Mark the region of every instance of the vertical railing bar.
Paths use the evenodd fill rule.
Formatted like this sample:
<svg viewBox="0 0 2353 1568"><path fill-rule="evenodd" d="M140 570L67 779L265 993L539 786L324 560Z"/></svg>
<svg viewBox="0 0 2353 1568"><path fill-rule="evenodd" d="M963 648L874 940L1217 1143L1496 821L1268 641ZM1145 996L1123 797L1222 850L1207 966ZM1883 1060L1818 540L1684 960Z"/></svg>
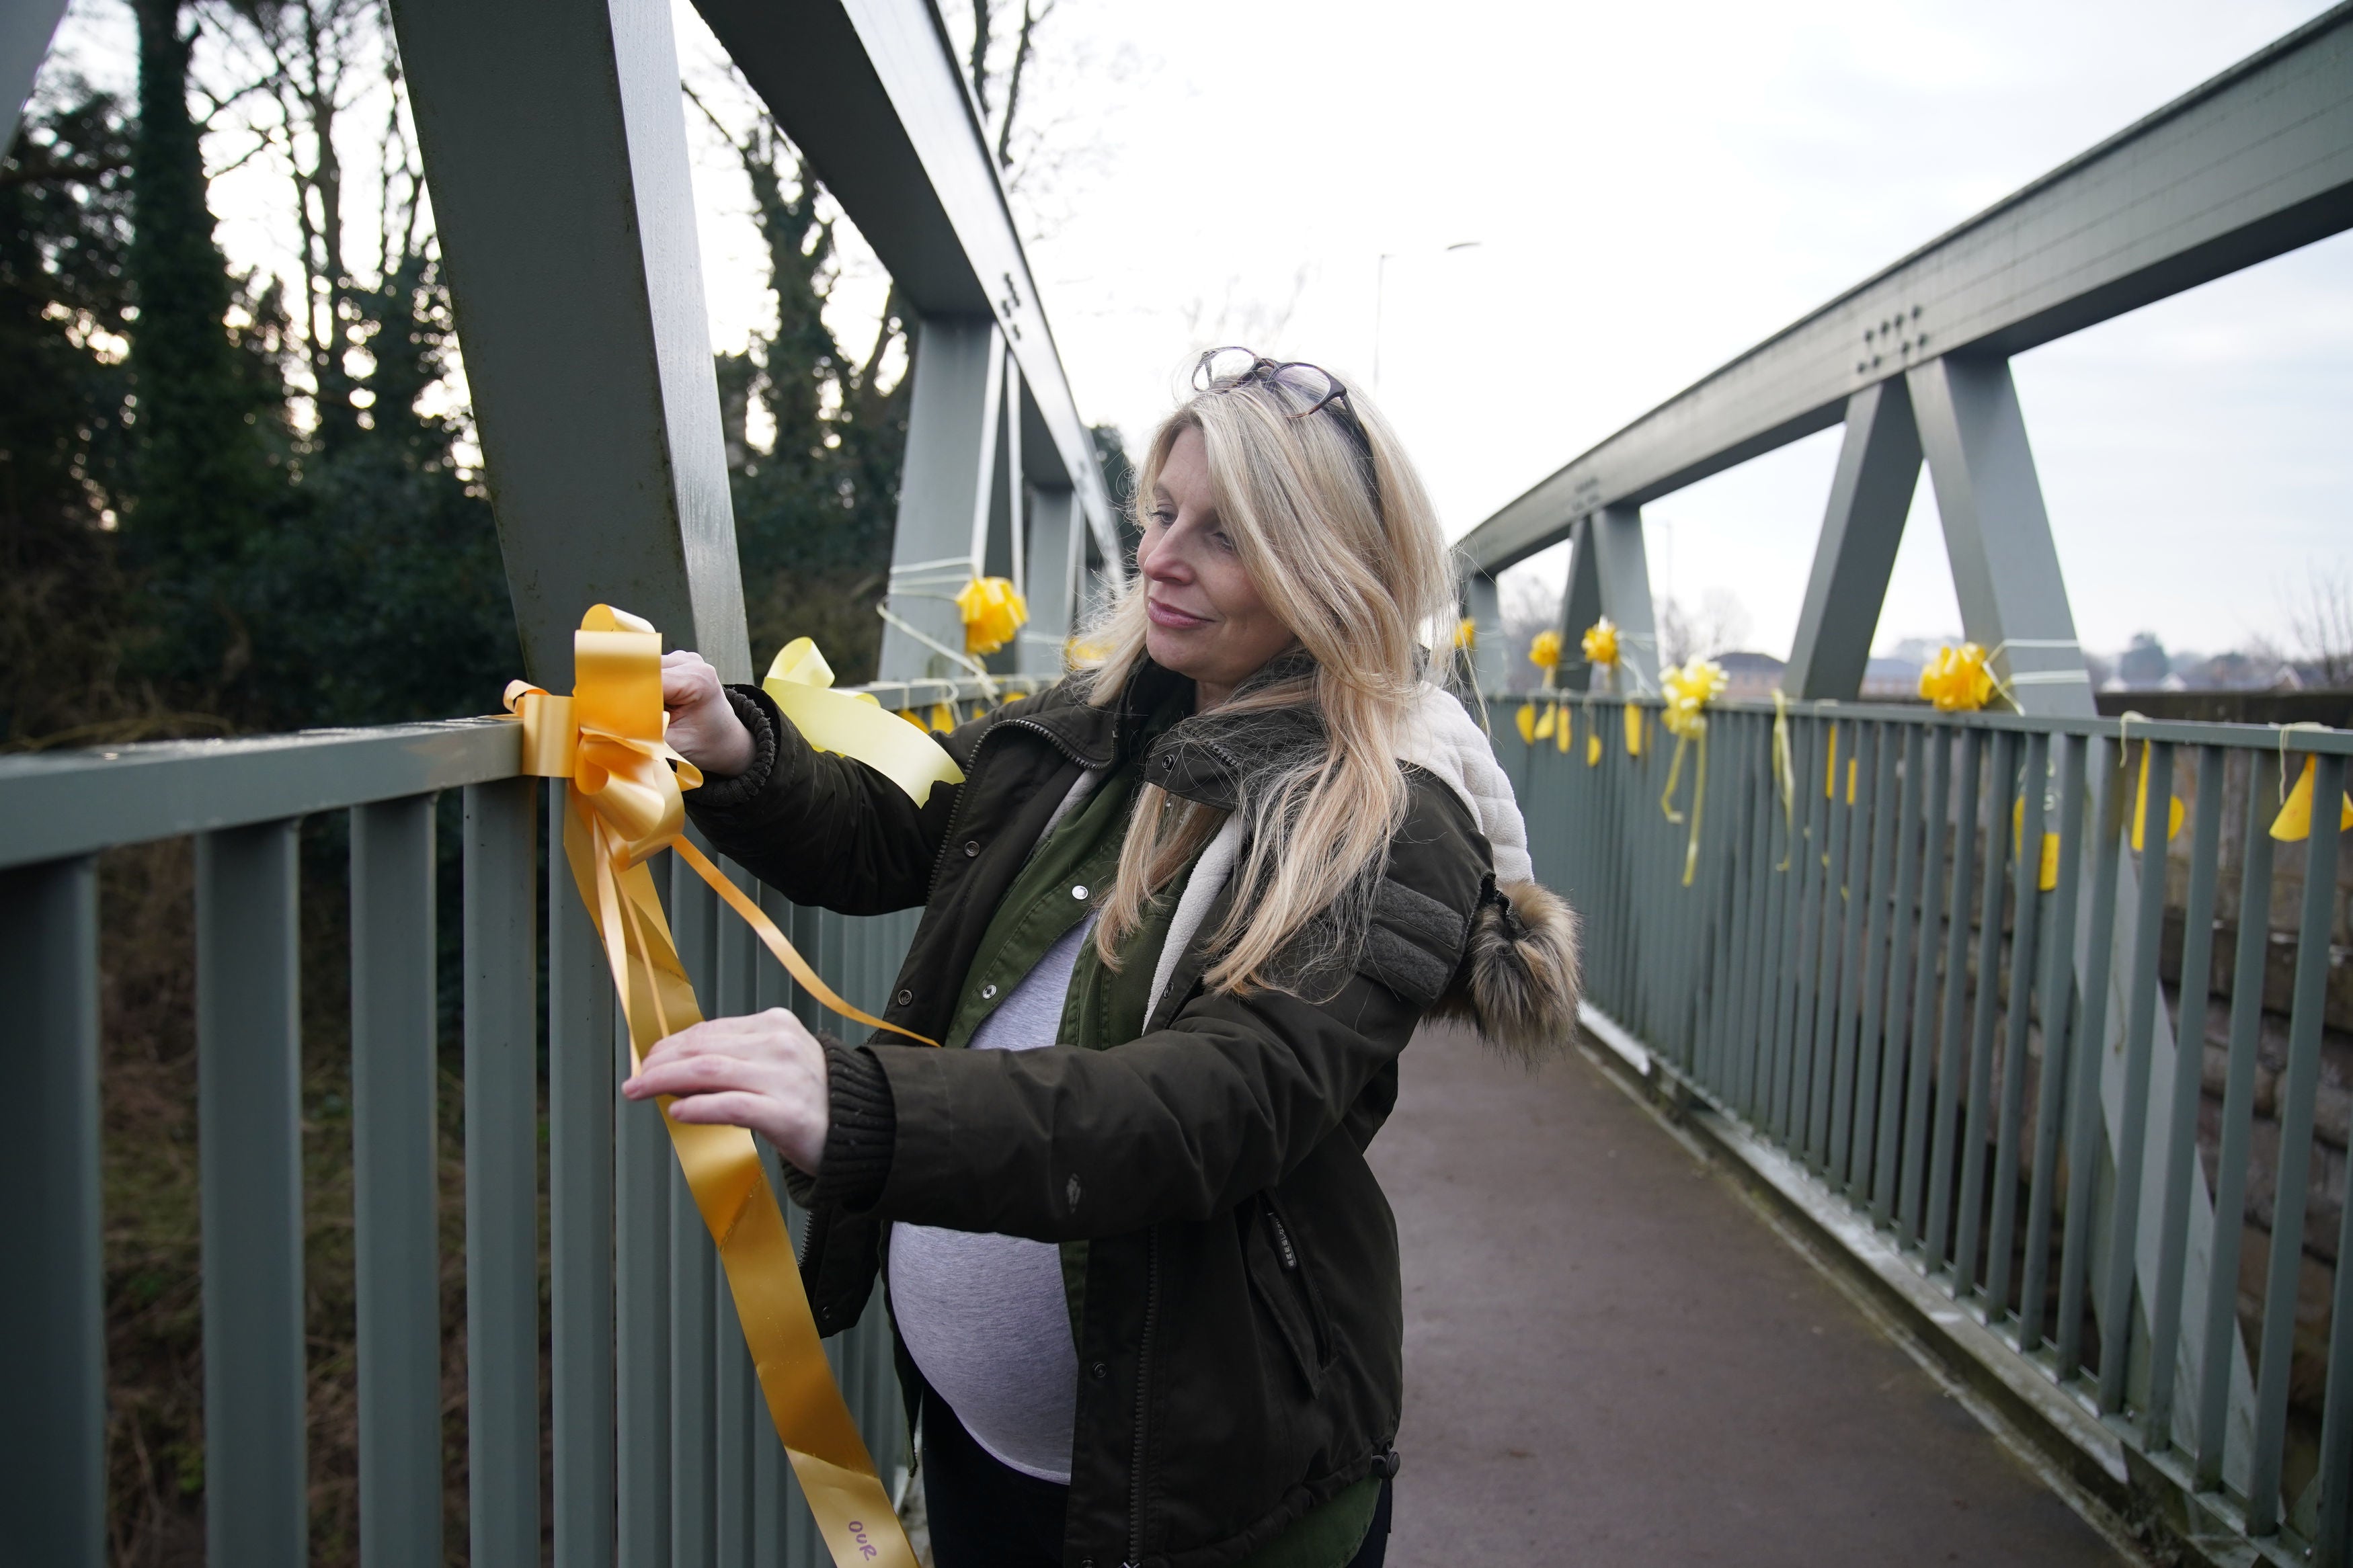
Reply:
<svg viewBox="0 0 2353 1568"><path fill-rule="evenodd" d="M2244 1237L2245 1188L2251 1163L2252 1124L2269 940L2269 911L2274 850L2268 828L2281 766L2274 757L2260 750L2250 752L2232 995L2230 1046L2219 1138L2213 1238L2206 1289L2205 1342L2199 1363L2206 1371L2200 1384L2193 1481L2201 1491L2221 1488L2232 1372L2240 1332L2236 1308Z"/></svg>
<svg viewBox="0 0 2353 1568"><path fill-rule="evenodd" d="M464 1027L470 1523L472 1562L532 1562L540 1551L539 1301L537 1215L536 847L534 837L534 780L520 778L467 786L464 796Z"/></svg>
<svg viewBox="0 0 2353 1568"><path fill-rule="evenodd" d="M2059 837L2057 876L2044 943L2040 1005L2044 1058L2040 1072L2027 1236L2020 1296L2019 1348L2030 1354L2044 1342L2050 1247L2061 1132L2067 1116L2071 1012L2074 988L2073 934L2076 920L2081 852L2086 807L2084 741L2078 737L2062 736L2057 742L2061 748L2060 780L2055 800Z"/></svg>
<svg viewBox="0 0 2353 1568"><path fill-rule="evenodd" d="M616 1351L614 1061L615 994L601 948L576 887L563 843L569 784L552 779L547 787L548 1085L554 1562L566 1568L612 1568L616 1548Z"/></svg>
<svg viewBox="0 0 2353 1568"><path fill-rule="evenodd" d="M2189 878L2186 892L2174 1068L2165 1140L2161 1147L2164 1181L2156 1299L2151 1312L2150 1391L2143 1440L2149 1452L2162 1454L2171 1446L2184 1277L2190 1225L2190 1204L2211 969L2225 758L2220 747L2199 748ZM2200 1384L2216 1368L2201 1362L2198 1374ZM2220 1370L2227 1380L2231 1364L2225 1360Z"/></svg>
<svg viewBox="0 0 2353 1568"><path fill-rule="evenodd" d="M717 1321L716 1250L682 1173L673 1162L669 1182L670 1368L670 1568L712 1568L715 1562L716 1489L715 1328ZM706 1005L713 1005L716 967L716 898L680 856L670 857L670 917L680 958L698 997ZM708 843L696 834L697 846L709 852Z"/></svg>
<svg viewBox="0 0 2353 1568"><path fill-rule="evenodd" d="M355 806L350 815L351 1016L355 1319L359 1415L359 1552L366 1568L438 1568L444 1555L440 1373L435 799L425 795Z"/></svg>
<svg viewBox="0 0 2353 1568"><path fill-rule="evenodd" d="M106 1395L100 1095L100 985L96 858L87 856L0 870L0 995L7 998L15 1042L10 1092L0 1099L0 1514L23 1563L95 1568L107 1560Z"/></svg>
<svg viewBox="0 0 2353 1568"><path fill-rule="evenodd" d="M1854 1099L1854 1140L1845 1180L1850 1195L1861 1202L1871 1196L1876 1163L1881 1077L1886 1067L1883 1001L1888 973L1892 915L1889 906L1894 826L1900 809L1896 796L1897 756L1908 725L1874 725L1875 747L1870 812L1872 817L1862 1004L1857 1026L1858 1079Z"/></svg>
<svg viewBox="0 0 2353 1568"><path fill-rule="evenodd" d="M616 1105L616 1144L617 1539L619 1568L667 1568L670 1527L670 1190L675 1161L656 1103L622 1101ZM617 1077L632 1070L632 1050L627 1023L616 1010L614 1045Z"/></svg>
<svg viewBox="0 0 2353 1568"><path fill-rule="evenodd" d="M1852 754L1837 786L1846 817L1839 881L1841 952L1833 1034L1833 1051L1826 1177L1834 1186L1843 1187L1849 1180L1848 1160L1852 1147L1852 1120L1857 1093L1861 1052L1858 1036L1862 969L1869 912L1868 830L1874 803L1865 790L1875 785L1877 752L1882 725L1857 723ZM1867 772L1862 765L1867 755L1872 764Z"/></svg>
<svg viewBox="0 0 2353 1568"><path fill-rule="evenodd" d="M1775 879L1767 897L1772 914L1767 932L1766 1051L1758 1096L1758 1126L1765 1136L1778 1142L1787 1131L1787 1068L1794 999L1795 949L1802 879L1802 835L1796 819L1799 802L1793 792L1776 812L1773 837L1778 852L1773 863ZM1786 725L1793 777L1801 767L1809 739L1809 727L1799 721Z"/></svg>
<svg viewBox="0 0 2353 1568"><path fill-rule="evenodd" d="M2280 1143L2259 1355L2254 1439L2246 1503L2246 1531L2257 1538L2276 1532L2280 1516L2280 1486L2304 1230L2312 1156L2340 832L2337 805L2344 791L2346 767L2341 756L2317 757L2297 946L2286 1066L2278 1088Z"/></svg>
<svg viewBox="0 0 2353 1568"><path fill-rule="evenodd" d="M716 1301L717 1421L716 1491L716 1556L723 1568L749 1568L754 1526L752 1490L755 1483L753 1454L759 1432L754 1422L767 1419L760 1405L756 1376L731 1291L723 1274ZM717 929L716 1016L742 1016L756 1011L755 965L760 955L756 937L747 922L723 915ZM731 860L720 860L721 868L739 889L752 890L752 877Z"/></svg>
<svg viewBox="0 0 2353 1568"><path fill-rule="evenodd" d="M2323 1427L2316 1474L2320 1479L2319 1525L2315 1537L2315 1559L2321 1568L2346 1568L2353 1560L2353 1269L2346 1262L2353 1257L2353 1194L2340 1206L2330 1331L2323 1402ZM2228 1362L2220 1375L2209 1369L2204 1375L2227 1379Z"/></svg>
<svg viewBox="0 0 2353 1568"><path fill-rule="evenodd" d="M1904 729L1903 779L1895 838L1896 875L1891 914L1891 931L1875 1167L1873 1183L1872 1215L1875 1225L1888 1225L1894 1213L1898 1163L1903 1146L1901 1114L1907 1086L1905 1066L1909 1058L1910 984L1917 949L1926 933L1917 908L1924 773L1926 767L1926 726L1906 722Z"/></svg>
<svg viewBox="0 0 2353 1568"><path fill-rule="evenodd" d="M256 1568L298 1568L307 1561L308 1499L300 1074L297 826L290 819L199 835L196 839L198 1068L207 1557L210 1563Z"/></svg>
<svg viewBox="0 0 2353 1568"><path fill-rule="evenodd" d="M1807 923L1806 937L1816 944L1805 973L1811 989L1809 999L1811 1025L1807 1033L1801 1152L1808 1163L1820 1173L1826 1162L1834 1025L1837 1016L1844 901L1841 896L1845 847L1842 826L1848 812L1836 782L1841 763L1851 759L1838 744L1842 739L1850 753L1856 726L1833 723L1823 770L1824 785L1816 816L1818 853L1809 856L1809 873L1818 889Z"/></svg>
<svg viewBox="0 0 2353 1568"><path fill-rule="evenodd" d="M1766 916L1772 868L1771 825L1777 814L1769 753L1770 734L1760 716L1747 716L1744 793L1749 803L1743 905L1740 980L1735 1016L1732 1020L1736 1108L1752 1125L1757 1121L1756 1089L1764 1042L1762 990Z"/></svg>
<svg viewBox="0 0 2353 1568"><path fill-rule="evenodd" d="M2147 809L2138 865L2140 879L2132 950L2120 1137L2116 1157L2116 1181L2105 1279L2101 1294L2104 1327L2099 1373L2099 1405L2104 1414L2123 1409L2130 1355L2140 1197L2147 1138L2148 1092L2156 1013L2162 1002L2160 964L2166 877L2167 842L2174 756L2171 742L2157 742L2143 749Z"/></svg>
<svg viewBox="0 0 2353 1568"><path fill-rule="evenodd" d="M1922 876L1911 1028L1910 1065L1907 1084L1900 1204L1901 1233L1906 1241L1920 1242L1925 1235L1924 1190L1932 1104L1933 1060L1936 1047L1937 952L1942 931L1939 910L1944 900L1945 847L1956 730L1941 725L1929 732L1927 743L1933 753L1929 770L1929 799L1922 818Z"/></svg>
<svg viewBox="0 0 2353 1568"><path fill-rule="evenodd" d="M2018 796L2019 832L2009 850L2013 865L2012 928L2009 942L2010 964L2004 1018L2005 1034L1993 1186L1986 1300L1989 1320L2000 1319L2009 1309L2013 1263L2024 1110L2042 896L2040 886L2051 736L2039 731L2028 737Z"/></svg>
<svg viewBox="0 0 2353 1568"><path fill-rule="evenodd" d="M1968 997L1967 980L1971 875L1976 866L1980 775L1985 763L1984 731L1972 729L1963 731L1958 798L1954 817L1954 846L1945 953L1945 980L1937 1065L1934 1088L1934 1128L1929 1176L1930 1186L1925 1264L1932 1274L1947 1262L1952 1211L1952 1192L1965 1044L1963 1028ZM1954 1287L1957 1295L1964 1288L1956 1267Z"/></svg>
<svg viewBox="0 0 2353 1568"><path fill-rule="evenodd" d="M1816 779L1826 763L1824 751L1835 728L1816 721L1804 726L1809 741L1803 764L1796 772L1799 812L1805 826L1792 863L1798 900L1795 931L1796 949L1791 974L1790 1018L1788 1056L1781 1068L1788 1079L1781 1137L1785 1147L1803 1160L1810 1098L1813 994L1818 972L1820 863L1819 849L1825 843Z"/></svg>
<svg viewBox="0 0 2353 1568"><path fill-rule="evenodd" d="M2102 1147L2101 1065L2107 1047L2106 1019L2115 936L2116 905L2124 837L2126 784L2120 747L2103 739L2098 742L2098 837L2080 993L2081 1013L2073 1031L2069 1132L2067 1136L2068 1185L2062 1247L2056 1370L2063 1382L2073 1378L2081 1369L2082 1318L2093 1253L2094 1206Z"/></svg>
<svg viewBox="0 0 2353 1568"><path fill-rule="evenodd" d="M1986 1198L1985 1170L1993 1116L1991 1081L1997 1007L2000 994L2000 967L2010 816L2021 736L2006 731L1993 739L1981 816L1982 868L1978 907L1977 960L1968 1048L1968 1084L1952 1277L1956 1296L1967 1297L1979 1279L1979 1243L1983 1237ZM1988 1319L1999 1317L1999 1303L1988 1302Z"/></svg>
<svg viewBox="0 0 2353 1568"><path fill-rule="evenodd" d="M784 1450L763 1404L754 1410L751 1445L752 1470L752 1562L754 1568L786 1568L788 1542L787 1466ZM753 977L754 1011L791 1007L793 988L783 967L761 949L754 952ZM803 940L795 927L796 912L780 893L762 884L753 889L759 907L799 944ZM789 1222L797 1222L799 1210L783 1196L773 1153L763 1142L763 1163L778 1191ZM796 1560L796 1568L804 1568L807 1560Z"/></svg>

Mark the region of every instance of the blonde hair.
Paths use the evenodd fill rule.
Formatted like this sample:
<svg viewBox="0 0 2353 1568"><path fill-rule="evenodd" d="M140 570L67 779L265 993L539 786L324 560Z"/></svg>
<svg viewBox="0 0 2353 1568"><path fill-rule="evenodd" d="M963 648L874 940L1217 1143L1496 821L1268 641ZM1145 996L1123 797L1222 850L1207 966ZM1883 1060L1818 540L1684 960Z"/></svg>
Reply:
<svg viewBox="0 0 2353 1568"><path fill-rule="evenodd" d="M1135 508L1148 510L1159 473L1184 431L1201 433L1218 516L1255 589L1314 661L1312 670L1248 683L1217 710L1220 719L1305 705L1319 713L1326 745L1252 774L1237 808L1249 817L1249 852L1239 870L1231 913L1208 938L1215 958L1203 979L1213 991L1248 992L1354 956L1333 949L1362 936L1362 915L1409 804L1398 746L1441 627L1451 632L1455 588L1450 554L1423 487L1387 421L1358 392L1312 414L1323 380L1289 369L1223 378L1190 397L1154 432L1136 478ZM1139 925L1147 901L1168 887L1222 822L1224 813L1175 798L1148 782L1139 791L1112 893L1103 905L1094 942L1106 966L1118 968L1118 947ZM1134 582L1088 634L1094 704L1114 703L1147 658L1143 585Z"/></svg>

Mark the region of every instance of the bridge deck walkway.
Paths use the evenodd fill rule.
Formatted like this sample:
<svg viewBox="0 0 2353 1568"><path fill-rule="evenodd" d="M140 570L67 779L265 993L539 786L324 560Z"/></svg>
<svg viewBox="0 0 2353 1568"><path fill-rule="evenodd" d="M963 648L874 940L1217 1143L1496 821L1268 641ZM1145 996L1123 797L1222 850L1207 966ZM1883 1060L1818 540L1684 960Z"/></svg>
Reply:
<svg viewBox="0 0 2353 1568"><path fill-rule="evenodd" d="M1451 1031L1428 1030L1405 1055L1400 1106L1372 1153L1398 1215L1404 1253L1408 1384L1391 1563L1404 1568L1451 1563L1838 1564L2086 1564L2127 1562L1764 1219L1737 1191L1587 1061L1574 1057L1531 1076Z"/></svg>

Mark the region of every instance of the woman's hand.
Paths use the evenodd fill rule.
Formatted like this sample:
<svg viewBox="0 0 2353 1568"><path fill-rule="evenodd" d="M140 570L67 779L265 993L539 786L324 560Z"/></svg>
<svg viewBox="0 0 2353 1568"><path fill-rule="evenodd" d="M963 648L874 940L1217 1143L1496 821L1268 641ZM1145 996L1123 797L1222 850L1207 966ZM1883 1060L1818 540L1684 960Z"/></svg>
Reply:
<svg viewBox="0 0 2353 1568"><path fill-rule="evenodd" d="M696 652L681 650L665 654L662 658L662 696L670 721L665 738L670 745L703 773L713 777L732 777L743 773L752 763L754 748L753 736L735 713L715 669Z"/></svg>
<svg viewBox="0 0 2353 1568"><path fill-rule="evenodd" d="M661 1095L676 1096L668 1110L677 1122L737 1125L765 1136L791 1164L811 1176L818 1175L829 1125L828 1076L823 1047L797 1017L780 1008L755 1015L705 1021L665 1038L646 1055L638 1072L622 1085L623 1094L634 1101Z"/></svg>

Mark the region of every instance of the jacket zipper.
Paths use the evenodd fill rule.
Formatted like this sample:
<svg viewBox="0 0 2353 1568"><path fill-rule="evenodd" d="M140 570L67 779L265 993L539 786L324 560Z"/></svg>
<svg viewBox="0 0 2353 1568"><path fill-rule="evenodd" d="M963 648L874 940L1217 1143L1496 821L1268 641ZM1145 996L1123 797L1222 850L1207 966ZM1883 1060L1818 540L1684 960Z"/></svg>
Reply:
<svg viewBox="0 0 2353 1568"><path fill-rule="evenodd" d="M1085 769L1103 765L1089 760L1034 720L1001 720L986 731L976 742L969 766L965 769L965 786L959 794L945 830L926 891L925 905L936 892L967 801L974 792L969 787L978 776L982 751L991 737L1006 729L1019 728L1041 736L1063 756Z"/></svg>
<svg viewBox="0 0 2353 1568"><path fill-rule="evenodd" d="M1144 1473L1146 1453L1146 1416L1150 1357L1157 1311L1159 1279L1157 1227L1147 1232L1147 1288L1142 1339L1138 1361L1134 1448L1130 1481L1130 1536L1124 1568L1140 1568L1143 1560L1144 1509Z"/></svg>
<svg viewBox="0 0 2353 1568"><path fill-rule="evenodd" d="M1285 1270L1296 1273L1299 1268L1298 1258L1287 1230L1279 1213L1270 1206L1268 1212Z"/></svg>

